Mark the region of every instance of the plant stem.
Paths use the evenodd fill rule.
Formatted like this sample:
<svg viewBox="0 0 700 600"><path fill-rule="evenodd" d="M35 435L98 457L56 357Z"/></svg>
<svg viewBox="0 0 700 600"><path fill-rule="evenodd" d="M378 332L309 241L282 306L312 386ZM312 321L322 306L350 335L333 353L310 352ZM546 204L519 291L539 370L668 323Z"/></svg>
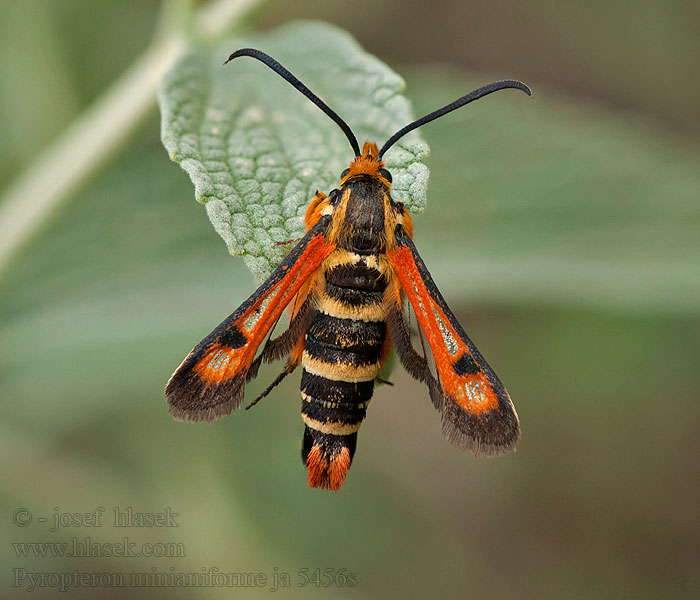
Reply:
<svg viewBox="0 0 700 600"><path fill-rule="evenodd" d="M147 50L85 111L13 182L3 195L0 204L0 276L4 272L14 257L41 229L55 212L82 185L108 163L109 159L126 143L155 107L157 86L170 65L187 46L185 24L180 23L165 33L162 27L157 27L153 42ZM216 0L205 5L196 12L194 29L197 34L208 38L220 35L237 24L260 0ZM172 2L164 10L166 18L172 18Z"/></svg>

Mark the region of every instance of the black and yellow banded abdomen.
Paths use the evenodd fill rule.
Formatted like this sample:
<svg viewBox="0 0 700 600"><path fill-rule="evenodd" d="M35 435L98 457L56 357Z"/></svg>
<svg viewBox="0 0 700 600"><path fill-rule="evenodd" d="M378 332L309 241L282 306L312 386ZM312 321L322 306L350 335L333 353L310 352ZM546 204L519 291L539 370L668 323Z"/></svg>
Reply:
<svg viewBox="0 0 700 600"><path fill-rule="evenodd" d="M377 269L368 265L365 258L345 252L349 260L340 264L335 260L329 261L333 266L326 271L316 308L311 312L302 359L303 372L301 381L302 417L306 425L302 455L309 470L309 486L338 489L342 484L355 451L357 432L366 414L366 410L373 393L374 381L380 371L380 355L386 336L384 292L387 284L385 276Z"/></svg>

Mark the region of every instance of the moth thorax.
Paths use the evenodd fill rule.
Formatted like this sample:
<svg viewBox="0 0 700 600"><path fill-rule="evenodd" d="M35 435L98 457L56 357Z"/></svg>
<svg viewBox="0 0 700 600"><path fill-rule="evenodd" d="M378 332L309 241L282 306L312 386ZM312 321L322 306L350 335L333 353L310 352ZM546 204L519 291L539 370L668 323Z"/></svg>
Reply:
<svg viewBox="0 0 700 600"><path fill-rule="evenodd" d="M349 193L345 215L345 221L341 236L341 245L350 251L360 254L373 254L384 251L386 243L385 236L384 202L386 193L383 185L375 178L362 176L351 180L347 184Z"/></svg>

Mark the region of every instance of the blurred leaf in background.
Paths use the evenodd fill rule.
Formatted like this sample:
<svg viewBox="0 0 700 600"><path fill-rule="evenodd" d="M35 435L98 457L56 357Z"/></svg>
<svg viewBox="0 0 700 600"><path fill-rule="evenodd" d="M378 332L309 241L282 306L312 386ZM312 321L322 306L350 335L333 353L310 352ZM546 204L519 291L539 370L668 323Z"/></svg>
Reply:
<svg viewBox="0 0 700 600"><path fill-rule="evenodd" d="M696 561L700 540L700 446L698 276L699 145L691 129L680 134L661 120L670 106L644 116L561 95L547 78L549 57L528 49L543 78L530 82L523 72L491 64L487 70L524 79L535 88L535 103L494 96L423 128L432 150L428 209L415 220L417 243L439 286L469 332L509 388L523 423L523 439L516 454L485 462L460 453L441 437L439 420L422 386L395 370L393 388L380 387L366 422L353 472L339 495L307 490L301 460L298 380L286 383L255 409L211 425L189 426L169 419L161 388L185 352L253 291L255 281L241 261L231 258L192 196L192 185L160 145L158 119L151 115L136 138L78 193L6 271L0 285L0 398L3 410L0 464L3 591L6 597L27 597L23 587L12 587L15 567L38 572L202 571L291 573L289 596L554 598L571 597L693 598L700 592ZM119 19L103 4L36 2L25 12L8 2L1 7L0 22L65 62L63 93L77 97L31 135L17 108L1 113L2 131L17 130L13 137L0 135L4 184L34 155L19 156L13 145L25 125L32 144L44 144L146 45L157 4L123 3ZM51 534L47 525L15 526L11 517L18 506L50 519L55 511L90 511L101 505L154 512L169 506L179 513L179 527L168 529L66 528ZM82 540L117 542L126 534L136 543L183 543L186 557L20 558L11 543ZM439 65L395 65L419 115L494 77ZM543 14L543 5L522 6L507 19L529 23L528 40L536 51L562 23L570 34L582 9L571 4ZM20 107L35 64L32 56L7 49L0 55L3 107ZM588 37L610 51L591 56L590 77L621 63L615 44L627 45L641 16L655 10L647 3L610 35L605 27ZM267 597L267 588L130 588L130 598ZM328 567L357 573L357 587L297 588L299 569ZM653 39L669 53L681 48L688 13L669 5ZM436 22L451 25L450 14L408 4L394 15L425 28L423 39L457 40L429 27ZM294 4L272 3L249 24L251 31L292 9ZM407 48L403 26L383 28L384 47ZM52 113L51 84L32 99L45 117ZM81 52L101 29L102 61ZM251 398L274 376L276 364L251 385ZM70 598L94 598L95 588L70 589ZM125 589L97 590L104 597L124 597ZM618 5L590 12L601 22ZM692 58L678 54L679 71L688 68ZM351 32L363 38L368 30L348 22ZM35 590L36 597L54 597L53 589ZM346 18L340 4L334 19Z"/></svg>

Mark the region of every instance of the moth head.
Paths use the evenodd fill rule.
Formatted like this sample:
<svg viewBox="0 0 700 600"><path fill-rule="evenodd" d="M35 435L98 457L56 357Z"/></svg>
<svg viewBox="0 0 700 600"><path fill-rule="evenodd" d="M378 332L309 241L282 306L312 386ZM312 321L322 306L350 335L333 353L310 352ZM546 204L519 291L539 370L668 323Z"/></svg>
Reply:
<svg viewBox="0 0 700 600"><path fill-rule="evenodd" d="M378 179L388 189L390 189L392 180L391 174L384 167L384 162L378 158L378 148L375 142L364 142L362 154L354 159L348 168L341 175L340 185L342 186L349 180L355 177L362 176L367 176Z"/></svg>

